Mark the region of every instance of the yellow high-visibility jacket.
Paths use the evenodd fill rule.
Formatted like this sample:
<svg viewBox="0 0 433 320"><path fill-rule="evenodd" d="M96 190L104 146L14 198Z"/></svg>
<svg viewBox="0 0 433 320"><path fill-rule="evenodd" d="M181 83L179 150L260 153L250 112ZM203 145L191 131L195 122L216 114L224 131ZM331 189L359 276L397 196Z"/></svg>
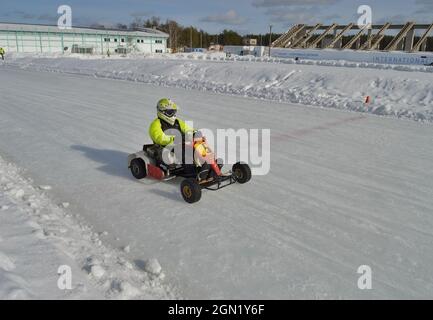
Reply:
<svg viewBox="0 0 433 320"><path fill-rule="evenodd" d="M183 135L188 132L194 132L194 129L187 125L184 121L180 119L176 119L175 125L171 125L166 123L162 124L162 119L156 118L150 126L149 130L149 134L151 138L154 143L164 147L174 142L175 136L171 135L167 135L163 132L168 129L178 129Z"/></svg>
<svg viewBox="0 0 433 320"><path fill-rule="evenodd" d="M0 48L0 53L1 55L5 54L5 50L2 48Z"/></svg>

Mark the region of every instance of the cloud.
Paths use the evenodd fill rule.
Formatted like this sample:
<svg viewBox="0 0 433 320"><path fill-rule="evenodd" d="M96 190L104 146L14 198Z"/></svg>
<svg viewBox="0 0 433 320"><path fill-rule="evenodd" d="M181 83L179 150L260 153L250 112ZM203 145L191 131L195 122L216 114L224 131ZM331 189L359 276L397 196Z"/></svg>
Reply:
<svg viewBox="0 0 433 320"><path fill-rule="evenodd" d="M18 10L14 10L16 11L7 12L1 15L4 17L12 18L16 18L24 20L35 20L43 22L53 22L51 23L57 22L59 16L48 14L39 14L29 13L24 11Z"/></svg>
<svg viewBox="0 0 433 320"><path fill-rule="evenodd" d="M433 0L415 0L415 7L411 7L414 11L410 10L406 11L406 12L394 15L385 15L377 19L374 19L373 22L375 24L382 24L386 22L397 23L405 23L409 21L414 21L418 23L424 23L428 24L432 23L433 4Z"/></svg>
<svg viewBox="0 0 433 320"><path fill-rule="evenodd" d="M420 5L424 6L433 7L433 2L430 0L417 0L415 1L416 5Z"/></svg>
<svg viewBox="0 0 433 320"><path fill-rule="evenodd" d="M238 13L234 10L230 10L225 13L221 14L211 15L203 18L199 21L211 23L217 23L229 25L241 25L247 22L247 19L238 15Z"/></svg>
<svg viewBox="0 0 433 320"><path fill-rule="evenodd" d="M12 22L29 23L43 24L52 25L56 25L60 15L55 15L44 13L41 14L37 13L30 13L20 10L15 10L0 14L0 17L6 18ZM93 17L75 17L73 14L73 22L72 20L74 26L88 26L98 24L107 26L110 25L114 25L113 23L109 23L95 20Z"/></svg>
<svg viewBox="0 0 433 320"><path fill-rule="evenodd" d="M321 11L316 7L297 7L295 8L270 8L264 13L270 17L272 23L282 23L283 26L292 25L297 23L310 24L334 22L343 18L337 14L326 15L324 16Z"/></svg>
<svg viewBox="0 0 433 320"><path fill-rule="evenodd" d="M298 6L319 5L332 5L340 1L341 0L256 0L254 1L253 2L253 6L258 7L271 7L292 6Z"/></svg>
<svg viewBox="0 0 433 320"><path fill-rule="evenodd" d="M281 23L284 27L298 23L309 24L315 24L319 22L325 23L343 19L339 14L324 15L322 11L326 6L330 6L341 1L339 0L254 0L252 4L256 7L266 8L265 14L269 17L271 22L277 24Z"/></svg>
<svg viewBox="0 0 433 320"><path fill-rule="evenodd" d="M278 9L272 8L274 9L269 9L264 13L270 17L272 22L277 23L285 23L290 22L288 23L294 24L303 21L304 23L308 23L312 21L314 12L311 8L307 9L285 10Z"/></svg>
<svg viewBox="0 0 433 320"><path fill-rule="evenodd" d="M425 15L429 15L431 18L431 16L433 12L433 1L431 0L416 0L415 3L416 4L418 8L415 12L415 14Z"/></svg>
<svg viewBox="0 0 433 320"><path fill-rule="evenodd" d="M130 14L131 17L136 18L141 18L149 16L151 16L153 13L149 11L136 11L138 12L134 12Z"/></svg>
<svg viewBox="0 0 433 320"><path fill-rule="evenodd" d="M395 24L401 23L405 23L411 20L408 15L398 14L399 15L395 15L387 16L383 17L376 20L373 19L373 24L384 24L388 22Z"/></svg>

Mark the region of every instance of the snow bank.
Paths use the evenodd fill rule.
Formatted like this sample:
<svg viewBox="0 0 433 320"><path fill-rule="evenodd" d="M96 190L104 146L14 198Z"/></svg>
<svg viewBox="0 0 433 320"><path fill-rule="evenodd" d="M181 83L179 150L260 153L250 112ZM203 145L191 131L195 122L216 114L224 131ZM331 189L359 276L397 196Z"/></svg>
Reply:
<svg viewBox="0 0 433 320"><path fill-rule="evenodd" d="M97 234L87 227L81 224L65 210L63 203L58 206L52 203L46 193L50 189L45 186L33 187L30 180L23 178L15 165L9 164L0 158L0 299L154 299L173 298L174 294L163 282L163 273L160 269L157 277L154 272L147 273L130 263L121 252L103 246ZM57 274L59 267L65 265L72 269L72 290L61 290L58 286L59 275Z"/></svg>
<svg viewBox="0 0 433 320"><path fill-rule="evenodd" d="M166 55L153 55L108 59L95 56L87 57L39 57L20 55L13 56L4 65L33 70L70 73L140 82L162 86L202 90L284 102L318 106L406 118L422 121L433 121L433 67L393 65L339 61L321 61L243 57L226 58L220 55L191 54ZM371 97L368 104L364 103L367 96Z"/></svg>

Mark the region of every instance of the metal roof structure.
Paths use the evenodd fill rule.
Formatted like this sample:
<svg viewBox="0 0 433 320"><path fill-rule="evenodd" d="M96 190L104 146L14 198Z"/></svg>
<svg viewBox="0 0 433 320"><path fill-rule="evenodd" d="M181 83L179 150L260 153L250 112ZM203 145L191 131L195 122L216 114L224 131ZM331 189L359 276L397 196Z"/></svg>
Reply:
<svg viewBox="0 0 433 320"><path fill-rule="evenodd" d="M272 43L272 47L293 48L322 48L348 49L363 50L378 50L382 41L386 36L385 32L389 30L400 30L397 34L393 36L391 42L383 49L384 51L403 50L408 52L425 51L426 43L428 36L433 30L433 24L417 24L414 22L408 22L404 24L393 24L388 22L380 25L372 25L369 27L360 27L353 23L345 25L339 25L335 24L329 25L323 25L319 23L315 25L298 24L293 26ZM358 32L352 36L346 44L342 45L342 39L345 33L351 30L357 30ZM423 31L416 43L414 43L416 30ZM361 44L361 38L364 34L368 39ZM318 31L322 32L316 37L314 37Z"/></svg>
<svg viewBox="0 0 433 320"><path fill-rule="evenodd" d="M0 31L8 31L13 32L13 31L45 33L47 32L54 33L65 33L63 34L71 33L107 35L113 34L120 35L124 35L144 37L152 37L167 38L170 36L163 32L156 29L146 28L140 28L136 30L110 29L106 29L87 27L73 27L69 29L61 29L57 26L49 25L27 24L13 23L4 23L0 22Z"/></svg>

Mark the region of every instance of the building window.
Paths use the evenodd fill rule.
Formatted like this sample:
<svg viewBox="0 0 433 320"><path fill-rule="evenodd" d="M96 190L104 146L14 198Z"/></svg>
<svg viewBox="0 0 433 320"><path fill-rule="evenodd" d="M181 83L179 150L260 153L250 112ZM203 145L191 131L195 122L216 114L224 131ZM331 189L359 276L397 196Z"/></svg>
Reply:
<svg viewBox="0 0 433 320"><path fill-rule="evenodd" d="M155 50L156 53L162 53L164 52L160 49Z"/></svg>
<svg viewBox="0 0 433 320"><path fill-rule="evenodd" d="M155 43L162 44L162 40L155 40Z"/></svg>
<svg viewBox="0 0 433 320"><path fill-rule="evenodd" d="M116 38L115 37L114 42L117 42L118 39Z"/></svg>
<svg viewBox="0 0 433 320"><path fill-rule="evenodd" d="M125 41L125 39L123 38L121 38L121 42L124 43Z"/></svg>
<svg viewBox="0 0 433 320"><path fill-rule="evenodd" d="M110 42L110 38L104 38L104 42Z"/></svg>
<svg viewBox="0 0 433 320"><path fill-rule="evenodd" d="M137 43L140 43L140 41L141 40L137 39Z"/></svg>
<svg viewBox="0 0 433 320"><path fill-rule="evenodd" d="M144 40L142 38L141 43L144 43Z"/></svg>

